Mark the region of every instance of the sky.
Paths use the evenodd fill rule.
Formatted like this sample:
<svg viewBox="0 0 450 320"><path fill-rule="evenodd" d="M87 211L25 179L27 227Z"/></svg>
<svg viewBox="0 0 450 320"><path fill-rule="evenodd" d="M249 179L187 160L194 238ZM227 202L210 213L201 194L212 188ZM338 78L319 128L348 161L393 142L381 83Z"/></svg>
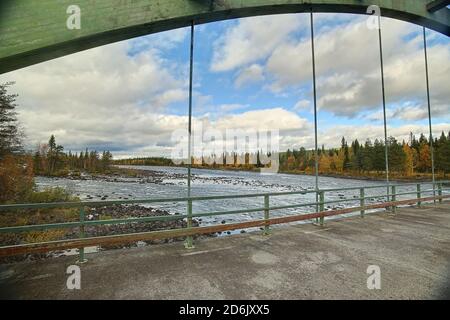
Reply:
<svg viewBox="0 0 450 320"><path fill-rule="evenodd" d="M27 147L33 149L40 143L46 143L51 133L67 150L78 151L85 149L110 150L116 158L135 156L171 156L175 143L172 138L173 131L188 130L189 51L190 28L183 28L120 42L88 50L1 75L0 82L15 81L10 91L18 94L18 116L27 137ZM301 147L314 148L314 120L312 96L312 64L309 14L300 13L246 18L217 22L196 26L193 86L193 128L213 128L224 133L227 129L280 130L279 146L281 151ZM314 15L318 111L318 143L327 147L338 147L342 137L361 140L383 138L383 122L378 30L367 28L367 15L318 13ZM428 121L422 27L382 17L382 23L388 126L388 135L408 141L410 132L428 134ZM427 29L432 121L434 135L450 131L450 38Z"/></svg>

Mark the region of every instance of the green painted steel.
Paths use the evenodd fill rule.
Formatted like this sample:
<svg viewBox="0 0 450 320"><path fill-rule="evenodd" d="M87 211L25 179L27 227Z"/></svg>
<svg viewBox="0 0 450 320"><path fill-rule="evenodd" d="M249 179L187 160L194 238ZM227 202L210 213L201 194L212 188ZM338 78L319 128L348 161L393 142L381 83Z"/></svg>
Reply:
<svg viewBox="0 0 450 320"><path fill-rule="evenodd" d="M421 185L419 184L417 184L417 198L420 199L421 197ZM421 206L421 202L419 201L417 202L419 208Z"/></svg>
<svg viewBox="0 0 450 320"><path fill-rule="evenodd" d="M392 193L391 191L392 197L392 201L395 202L396 200L397 193L396 192L396 186L392 186L391 189L392 187ZM393 206L392 208L392 212L395 213L396 213L396 206Z"/></svg>
<svg viewBox="0 0 450 320"><path fill-rule="evenodd" d="M428 11L433 12L434 12L443 8L444 8L450 4L450 1L448 0L430 0L432 1L428 1L427 8Z"/></svg>
<svg viewBox="0 0 450 320"><path fill-rule="evenodd" d="M324 191L320 191L319 194L319 212L324 212L325 197L325 193ZM320 219L320 225L323 226L324 224L324 219L323 215Z"/></svg>
<svg viewBox="0 0 450 320"><path fill-rule="evenodd" d="M192 228L192 200L189 199L187 203L187 228ZM185 242L185 248L189 249L193 249L194 248L193 241L193 237L191 236L187 236Z"/></svg>
<svg viewBox="0 0 450 320"><path fill-rule="evenodd" d="M85 224L84 226L85 218L85 209L84 207L80 207L79 212L80 227L79 228L79 238L84 238L85 236ZM86 262L84 248L82 247L80 248L79 249L79 258L78 262L80 263L84 263Z"/></svg>
<svg viewBox="0 0 450 320"><path fill-rule="evenodd" d="M418 24L450 36L450 13L447 7L432 13L426 9L430 1L422 0L395 1L391 0L226 0L219 1L199 0L79 0L75 2L71 0L1 0L0 5L0 73L3 73L87 49L135 37L177 28L190 26L193 20L197 24L229 19L260 15L305 12L334 12L366 14L369 5L378 5L381 9L381 15ZM74 12L67 13L69 6L76 4L80 10L80 29L67 29L67 22Z"/></svg>
<svg viewBox="0 0 450 320"><path fill-rule="evenodd" d="M158 216L135 218L113 219L106 220L102 220L84 221L83 223L77 222L56 223L50 224L29 225L23 226L8 227L0 228L0 233L16 232L35 231L40 231L50 229L62 229L80 227L81 225L88 226L106 225L113 224L121 224L130 223L162 221L181 220L187 217L187 215L173 215L169 216ZM210 213L212 214L207 215L214 215L214 213Z"/></svg>
<svg viewBox="0 0 450 320"><path fill-rule="evenodd" d="M361 213L361 217L364 217L365 213L364 206L365 208L365 190L364 188L360 188L360 206L362 209L360 213Z"/></svg>
<svg viewBox="0 0 450 320"><path fill-rule="evenodd" d="M365 190L372 190L376 188L385 188L385 185L376 186L358 187L318 190L319 202L305 203L270 207L270 197L286 195L305 195L317 192L315 191L310 191L275 193L240 195L212 196L181 198L170 198L170 202L182 202L187 201L188 206L187 215L156 216L150 217L116 219L92 221L85 221L85 207L98 206L99 202L86 202L64 203L8 205L0 205L0 211L16 210L20 214L20 210L53 208L66 206L79 208L79 222L71 222L48 224L7 227L0 228L0 233L4 233L25 232L37 230L41 231L51 229L79 228L79 238L85 238L85 226L91 226L109 224L134 223L140 222L161 221L187 219L187 229L192 229L192 217L222 215L255 212L264 212L264 221L269 221L270 217L270 211L290 208L311 207L319 206L319 212L325 212L325 204L360 201L360 206L353 209L360 212L363 217L366 206L364 200L379 197L379 195L366 195ZM253 198L255 197L264 197L264 207L258 208L252 208L229 211L198 213L193 213L192 206L193 201L201 201L223 199L248 198ZM403 184L391 185L392 191L392 201L396 201L398 195L412 195L416 194L419 200L424 193L434 193L435 189L433 183L425 183L416 184ZM350 190L359 191L359 197L325 201L325 192L334 192L344 190ZM450 181L441 181L436 183L438 187L439 199L441 203L443 191L450 191L450 188L443 188L443 184L450 184ZM161 199L145 199L133 200L132 203L153 202L168 202L169 198ZM417 185L417 191L401 192L397 192L398 188L403 187ZM129 204L131 201L126 200L122 201L102 201L103 206L120 203ZM186 236L186 248L194 248L192 236ZM85 262L84 248L79 248L79 258L78 262ZM264 224L264 233L267 234L270 232L269 226ZM320 225L324 225L324 216L320 216ZM422 189L421 185L431 186L431 189ZM418 204L422 201L417 200Z"/></svg>
<svg viewBox="0 0 450 320"><path fill-rule="evenodd" d="M266 195L264 198L264 220L268 221L270 218L270 208L269 195ZM266 225L264 228L264 233L265 235L269 235L270 233L270 229L269 225Z"/></svg>
<svg viewBox="0 0 450 320"><path fill-rule="evenodd" d="M67 202L51 203L10 204L6 205L0 205L0 211L9 211L33 209L68 208L92 207L116 205L125 204L123 205L134 204L149 204L158 203L179 202L191 200L196 201L221 200L263 197L267 195L273 197L295 195L305 195L317 192L314 190L306 190L304 191L283 192L267 193L256 193L248 194L226 195L204 196L199 196L168 198L136 199L130 200L116 200L94 201ZM346 187L344 188L337 188L321 189L325 192L332 192L358 190L362 187ZM408 186L423 185L433 186L431 182L425 182L420 184L414 183L395 184L396 187ZM386 185L375 185L371 186L364 186L365 190L377 189L386 187ZM437 183L446 184L450 184L450 180L435 182ZM163 216L159 217L153 217L162 219L168 216ZM258 211L263 211L263 208Z"/></svg>
<svg viewBox="0 0 450 320"><path fill-rule="evenodd" d="M115 219L103 220L98 220L78 222L54 223L50 224L28 225L22 226L6 227L0 228L0 233L28 232L31 231L40 231L52 229L63 229L80 227L82 224L85 226L92 226L114 224L123 224L130 223L162 221L180 220L188 218L188 215L171 215L167 216L157 216L134 218ZM264 207L259 208L225 211L198 213L194 213L191 215L193 218L198 217L226 215L257 212L263 212L268 208ZM309 207L314 207L319 204L315 202L308 203L294 204L283 206L268 207L269 211ZM366 199L372 199L376 196L363 196L358 198L324 201L324 204L333 204L357 201L358 200L364 204ZM395 194L398 196L401 195L411 195L417 192L403 192ZM433 189L423 190L422 189L421 194L428 193L433 193ZM443 188L441 183L441 196L443 191L450 191L450 188ZM365 188L360 188L360 192L365 193ZM91 202L84 202L83 205L89 205Z"/></svg>

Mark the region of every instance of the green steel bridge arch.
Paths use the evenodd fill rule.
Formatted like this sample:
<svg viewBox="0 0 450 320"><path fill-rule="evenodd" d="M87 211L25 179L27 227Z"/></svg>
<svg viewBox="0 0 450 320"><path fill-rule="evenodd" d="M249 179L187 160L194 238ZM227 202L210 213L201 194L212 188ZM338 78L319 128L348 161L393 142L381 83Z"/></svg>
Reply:
<svg viewBox="0 0 450 320"><path fill-rule="evenodd" d="M228 19L271 14L311 12L333 12L366 14L369 5L378 5L381 9L381 15L418 24L450 36L450 10L446 7L450 2L445 0L276 0L68 0L0 0L0 74L87 49L131 38L172 29L189 26L193 20L198 24ZM80 10L81 29L67 29L67 21L70 15L68 7L76 4Z"/></svg>

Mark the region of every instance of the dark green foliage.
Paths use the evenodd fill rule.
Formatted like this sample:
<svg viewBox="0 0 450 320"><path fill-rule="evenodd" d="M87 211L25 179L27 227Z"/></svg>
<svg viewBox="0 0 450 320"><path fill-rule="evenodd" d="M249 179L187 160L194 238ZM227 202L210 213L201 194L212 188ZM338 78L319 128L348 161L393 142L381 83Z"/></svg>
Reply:
<svg viewBox="0 0 450 320"><path fill-rule="evenodd" d="M120 165L138 165L157 166L173 166L174 164L171 159L166 158L162 157L141 157L143 158L123 159L115 160L114 163Z"/></svg>
<svg viewBox="0 0 450 320"><path fill-rule="evenodd" d="M4 84L0 84L0 159L9 154L15 154L23 152L22 143L22 134L20 130L15 109L17 105L15 103L17 96L16 94L8 94L6 89L14 83L8 83Z"/></svg>
<svg viewBox="0 0 450 320"><path fill-rule="evenodd" d="M38 150L35 153L33 159L35 174L53 176L64 176L70 174L79 174L81 171L93 173L104 173L108 171L112 162L112 154L108 151L103 151L101 157L97 151L90 151L86 148L85 152L75 153L75 154L70 151L68 153L64 153L64 149L62 145L57 145L54 135L51 135L48 144L40 145Z"/></svg>

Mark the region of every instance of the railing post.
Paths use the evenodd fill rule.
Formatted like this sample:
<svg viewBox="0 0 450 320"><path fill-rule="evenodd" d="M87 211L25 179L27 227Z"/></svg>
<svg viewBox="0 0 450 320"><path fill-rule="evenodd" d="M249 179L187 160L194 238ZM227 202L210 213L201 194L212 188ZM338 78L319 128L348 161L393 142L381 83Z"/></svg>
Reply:
<svg viewBox="0 0 450 320"><path fill-rule="evenodd" d="M433 199L434 197L433 201L435 205L436 203L436 184L433 180L432 184L433 192Z"/></svg>
<svg viewBox="0 0 450 320"><path fill-rule="evenodd" d="M315 211L317 214L320 210L319 209L319 192L316 187L315 196ZM319 225L319 218L316 218L315 220L315 224L318 225Z"/></svg>
<svg viewBox="0 0 450 320"><path fill-rule="evenodd" d="M324 200L325 202L324 197L325 199L324 195L324 191L320 191L319 195L320 197L320 206L319 210L320 212L324 212ZM320 217L320 225L323 226L324 224L324 217L322 217L324 216Z"/></svg>
<svg viewBox="0 0 450 320"><path fill-rule="evenodd" d="M364 188L360 188L360 207L362 208L361 211L361 217L364 217L365 213L365 190Z"/></svg>
<svg viewBox="0 0 450 320"><path fill-rule="evenodd" d="M270 217L270 210L269 195L265 195L264 198L264 219L266 222L264 229L264 235L269 235L270 233L270 227L268 221Z"/></svg>
<svg viewBox="0 0 450 320"><path fill-rule="evenodd" d="M79 221L81 225L80 224L79 231L79 238L84 238L85 236L85 228L84 224L85 218L85 209L84 207L80 207L79 214ZM80 247L82 248L79 248L79 258L77 262L78 263L83 263L87 262L87 258L86 260L85 257L84 247Z"/></svg>
<svg viewBox="0 0 450 320"><path fill-rule="evenodd" d="M396 186L394 186L396 185L392 186L392 201L395 202L396 200ZM396 207L394 204L392 207L392 212L395 213L396 213Z"/></svg>
<svg viewBox="0 0 450 320"><path fill-rule="evenodd" d="M438 183L438 190L439 202L441 205L442 201L442 183Z"/></svg>
<svg viewBox="0 0 450 320"><path fill-rule="evenodd" d="M193 199L189 198L187 204L187 227L188 229L192 227L192 200ZM193 244L193 237L191 236L187 236L185 242L185 248L187 249L191 249L195 248Z"/></svg>
<svg viewBox="0 0 450 320"><path fill-rule="evenodd" d="M419 184L417 184L417 199L419 199L421 198L421 185ZM418 207L421 207L421 202L422 201L418 200L417 205L418 203Z"/></svg>

